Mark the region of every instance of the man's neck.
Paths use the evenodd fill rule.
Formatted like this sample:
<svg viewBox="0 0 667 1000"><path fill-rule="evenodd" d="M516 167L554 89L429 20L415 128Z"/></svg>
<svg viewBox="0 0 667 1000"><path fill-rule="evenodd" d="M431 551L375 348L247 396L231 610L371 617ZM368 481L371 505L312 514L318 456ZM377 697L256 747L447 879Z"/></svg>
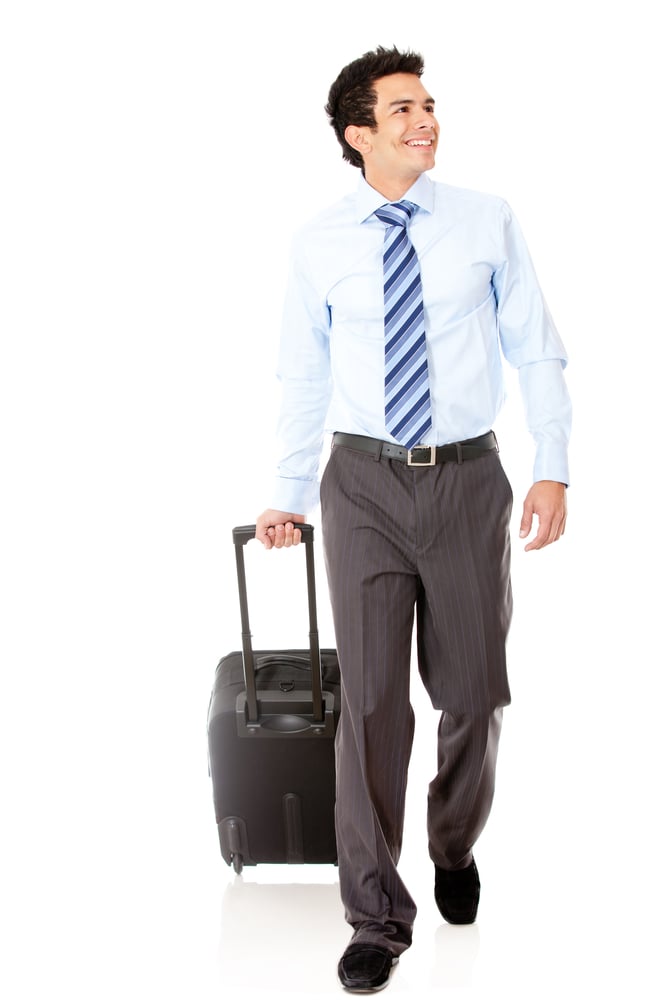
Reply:
<svg viewBox="0 0 667 1000"><path fill-rule="evenodd" d="M393 178L369 176L369 173L364 173L365 179L368 184L390 202L395 202L400 200L419 178L420 174L408 178L402 177L395 177Z"/></svg>

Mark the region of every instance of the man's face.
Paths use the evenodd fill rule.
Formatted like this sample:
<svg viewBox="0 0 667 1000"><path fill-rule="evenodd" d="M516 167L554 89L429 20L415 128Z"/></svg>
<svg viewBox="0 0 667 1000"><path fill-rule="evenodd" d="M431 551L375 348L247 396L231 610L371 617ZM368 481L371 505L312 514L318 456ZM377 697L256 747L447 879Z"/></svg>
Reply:
<svg viewBox="0 0 667 1000"><path fill-rule="evenodd" d="M412 184L422 172L435 166L435 154L439 133L439 128L434 112L434 103L417 75L399 73L384 77L376 81L374 88L378 96L375 109L376 129L364 128L367 147L363 153L366 178L372 186L380 187L383 182Z"/></svg>

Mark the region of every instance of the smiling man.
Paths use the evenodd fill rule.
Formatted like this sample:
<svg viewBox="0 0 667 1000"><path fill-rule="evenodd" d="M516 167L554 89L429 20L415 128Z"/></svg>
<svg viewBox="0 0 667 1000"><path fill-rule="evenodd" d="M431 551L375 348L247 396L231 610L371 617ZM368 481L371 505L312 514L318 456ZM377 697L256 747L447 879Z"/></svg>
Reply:
<svg viewBox="0 0 667 1000"><path fill-rule="evenodd" d="M353 936L338 965L339 981L350 992L369 992L385 987L397 958L411 943L416 906L397 869L401 849L407 774L415 722L409 696L412 636L415 619L419 671L434 706L442 712L437 735L437 770L429 785L427 822L437 907L446 921L459 924L475 921L481 886L472 851L491 809L502 713L510 698L504 649L511 616L509 524L512 496L492 428L503 402L502 355L518 370L529 428L535 441L534 481L526 494L520 531L529 551L559 540L565 528L570 403L563 377L566 354L543 299L521 231L509 206L500 198L431 181L425 174L435 165L439 134L434 101L422 83L423 60L418 54L379 47L344 68L330 89L327 112L347 160L361 170L358 189L301 230L294 242L279 362L283 399L279 423L280 455L273 505L257 519L256 536L269 549L299 543L299 525L320 499L324 545L343 689L337 744L336 824L341 895ZM319 485L318 473L325 430L332 433L332 450Z"/></svg>
<svg viewBox="0 0 667 1000"><path fill-rule="evenodd" d="M417 76L405 73L398 73L379 79L376 84L375 126L348 125L344 133L345 141L363 157L363 170L367 183L391 200L400 199L422 173L434 166L438 135L438 127L434 111L435 103Z"/></svg>

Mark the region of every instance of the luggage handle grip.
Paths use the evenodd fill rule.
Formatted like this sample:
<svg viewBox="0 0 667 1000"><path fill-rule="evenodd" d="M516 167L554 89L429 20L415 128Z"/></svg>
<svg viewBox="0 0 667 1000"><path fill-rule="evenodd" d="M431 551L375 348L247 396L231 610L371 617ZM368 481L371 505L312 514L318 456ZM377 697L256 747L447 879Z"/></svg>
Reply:
<svg viewBox="0 0 667 1000"><path fill-rule="evenodd" d="M232 531L234 545L244 545L249 541L255 538L256 529L255 525L235 526ZM310 524L294 524L299 528L302 534L302 541L310 541L313 537L313 526Z"/></svg>

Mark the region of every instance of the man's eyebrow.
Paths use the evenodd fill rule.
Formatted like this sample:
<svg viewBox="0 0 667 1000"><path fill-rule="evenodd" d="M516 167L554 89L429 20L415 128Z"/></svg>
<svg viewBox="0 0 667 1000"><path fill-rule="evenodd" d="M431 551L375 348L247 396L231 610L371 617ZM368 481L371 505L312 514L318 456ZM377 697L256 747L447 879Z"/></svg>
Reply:
<svg viewBox="0 0 667 1000"><path fill-rule="evenodd" d="M409 105L413 105L417 103L414 99L401 99L390 102L389 107L391 107L408 104ZM435 99L428 97L421 103L435 105Z"/></svg>

